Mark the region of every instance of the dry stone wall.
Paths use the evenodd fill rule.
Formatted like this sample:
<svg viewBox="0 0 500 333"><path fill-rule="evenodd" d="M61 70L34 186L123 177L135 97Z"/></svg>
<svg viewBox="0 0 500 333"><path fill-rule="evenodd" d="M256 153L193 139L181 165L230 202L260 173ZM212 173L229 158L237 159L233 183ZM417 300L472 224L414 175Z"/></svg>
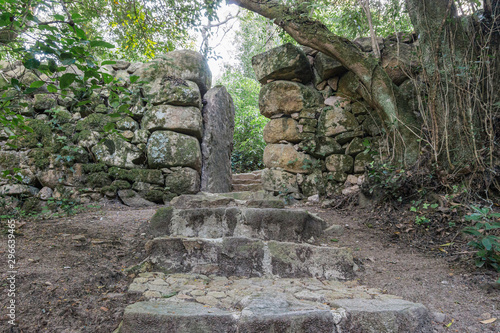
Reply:
<svg viewBox="0 0 500 333"><path fill-rule="evenodd" d="M28 212L39 211L52 199L78 199L83 202L97 201L103 198L119 198L126 204L132 206L149 206L156 203L161 204L181 194L191 194L199 192L202 178L209 184L216 183L225 190L231 186L230 165L231 145L224 141L232 141L233 126L227 124L222 134L228 139L220 139L220 122L234 121L234 109L232 100L223 87L217 87L210 91L211 74L206 62L200 54L190 51L175 51L146 63L132 63L120 60L111 65L106 65L102 70L116 79L116 85L130 91L130 112L119 117L110 116L116 111L110 100L110 90L105 88L86 98L87 104L78 105L80 99L73 95L65 97L47 92L46 86L42 87L13 106L14 110L26 117L27 125L34 129L33 133L19 132L17 139L6 128L0 131L0 170L16 170L22 181L0 180L0 194L4 203L19 207ZM4 63L0 67L0 89L13 77L28 85L39 79L34 72L28 71L19 63L10 64ZM207 146L214 144L213 137L217 138L217 160L203 155L202 148L209 153ZM209 110L204 113L204 96L210 96ZM114 122L115 132L104 131L104 126ZM75 66L67 70L82 74ZM215 186L207 186L208 192Z"/></svg>
<svg viewBox="0 0 500 333"><path fill-rule="evenodd" d="M263 158L266 168L262 174L264 189L275 194L287 194L299 199L315 195L330 197L341 192L345 194L357 191L364 178L365 166L382 152L381 137L385 127L376 113L362 97L362 86L354 74L346 69L335 59L309 48L286 44L256 56L252 60L255 73L262 86L259 98L260 113L270 119L264 130L264 139L267 144ZM417 69L417 64L413 61L415 35L397 34L386 39L379 39L379 46L382 51L381 64L396 85L400 85L402 89L406 89L408 75ZM368 53L372 51L370 38L361 38L355 41L361 51Z"/></svg>

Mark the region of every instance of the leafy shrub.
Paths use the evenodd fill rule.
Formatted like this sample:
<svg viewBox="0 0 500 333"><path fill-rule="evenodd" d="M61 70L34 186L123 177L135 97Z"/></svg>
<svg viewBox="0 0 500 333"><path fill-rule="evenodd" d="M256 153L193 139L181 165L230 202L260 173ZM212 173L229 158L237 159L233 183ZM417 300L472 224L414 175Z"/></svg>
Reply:
<svg viewBox="0 0 500 333"><path fill-rule="evenodd" d="M495 230L500 228L500 214L491 212L489 207L482 208L471 206L474 211L472 214L465 216L465 221L471 221L474 225L466 227L461 231L472 236L473 240L468 243L468 245L478 250L476 254L476 267L490 266L500 272L500 238ZM500 278L498 282L500 283Z"/></svg>

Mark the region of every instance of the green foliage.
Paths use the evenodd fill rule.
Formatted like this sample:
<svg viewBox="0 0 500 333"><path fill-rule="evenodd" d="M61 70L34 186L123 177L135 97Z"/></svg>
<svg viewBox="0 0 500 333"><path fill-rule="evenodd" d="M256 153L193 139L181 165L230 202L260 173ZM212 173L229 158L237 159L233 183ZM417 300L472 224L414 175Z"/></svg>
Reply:
<svg viewBox="0 0 500 333"><path fill-rule="evenodd" d="M255 74L253 70L251 60L253 56L264 52L269 49L284 43L283 34L280 34L278 28L269 20L250 11L244 11L240 18L240 28L236 33L236 37L234 43L237 49L236 56L239 63L237 67L238 69L245 77L255 79ZM291 39L287 34L286 38Z"/></svg>
<svg viewBox="0 0 500 333"><path fill-rule="evenodd" d="M482 207L471 206L474 212L472 214L465 216L465 220L471 222L473 225L463 228L464 233L472 236L473 240L468 243L468 245L478 250L476 254L476 267L490 266L500 272L500 238L496 229L500 229L500 214L492 212L488 207L480 208ZM498 282L500 283L500 278Z"/></svg>
<svg viewBox="0 0 500 333"><path fill-rule="evenodd" d="M425 215L432 210L437 208L439 205L435 203L431 204L427 202L423 202L422 200L415 200L413 201L412 202L412 206L410 207L410 211L416 213L415 218L415 224L418 225L425 225L430 223L432 221Z"/></svg>
<svg viewBox="0 0 500 333"><path fill-rule="evenodd" d="M235 125L233 147L233 153L231 158L233 172L238 173L256 170L263 168L262 156L266 144L263 139L263 129L267 122L267 118L261 116L258 107L258 99L260 88L260 84L256 81L247 77L231 68L227 68L225 73L218 83L225 85L233 99L235 107Z"/></svg>
<svg viewBox="0 0 500 333"><path fill-rule="evenodd" d="M191 0L187 1L171 0L160 1L142 0L84 0L67 3L69 10L76 12L89 19L86 25L82 28L90 35L104 36L118 47L112 52L105 50L99 55L104 58L117 57L132 60L144 60L154 58L156 54L168 52L180 47L185 48L193 48L194 37L189 30L193 27L198 30L201 25L202 18L207 17L213 20L216 19L216 11L222 1L211 1Z"/></svg>
<svg viewBox="0 0 500 333"><path fill-rule="evenodd" d="M334 33L340 36L352 39L364 36L369 36L369 28L366 16L357 0L348 0L335 2L323 1L315 2L311 9L313 13L313 17L323 23ZM385 37L396 32L411 32L413 28L403 2L399 0L370 0L370 8L373 24L377 36Z"/></svg>
<svg viewBox="0 0 500 333"><path fill-rule="evenodd" d="M383 199L388 200L392 200L396 199L400 201L402 200L402 192L401 192L403 185L406 181L407 177L405 170L397 166L392 165L388 163L381 163L371 162L367 168L366 177L367 175L367 181L365 187L367 187L369 194L379 196Z"/></svg>

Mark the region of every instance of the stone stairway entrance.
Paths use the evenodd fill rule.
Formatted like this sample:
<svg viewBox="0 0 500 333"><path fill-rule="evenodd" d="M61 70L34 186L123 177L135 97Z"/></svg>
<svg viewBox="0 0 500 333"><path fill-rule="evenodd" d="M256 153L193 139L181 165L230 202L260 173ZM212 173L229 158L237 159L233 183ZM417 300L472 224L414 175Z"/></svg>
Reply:
<svg viewBox="0 0 500 333"><path fill-rule="evenodd" d="M409 302L373 289L354 285L349 281L355 278L357 268L350 249L310 244L326 229L325 221L301 209L257 208L246 207L252 202L232 199L227 195L206 195L179 196L172 203L172 207L160 208L151 221L150 236L155 237L146 244L147 257L146 264L152 272L141 273L129 287L129 292L142 294L144 300L126 307L119 333L151 332L170 333L218 332L253 333L266 332L309 333L374 332L432 332L428 311L423 305ZM274 206L272 198L267 206Z"/></svg>
<svg viewBox="0 0 500 333"><path fill-rule="evenodd" d="M232 177L232 183L233 191L237 192L244 191L258 191L263 189L262 182L261 173L262 175L262 170L258 170L249 173L233 174Z"/></svg>

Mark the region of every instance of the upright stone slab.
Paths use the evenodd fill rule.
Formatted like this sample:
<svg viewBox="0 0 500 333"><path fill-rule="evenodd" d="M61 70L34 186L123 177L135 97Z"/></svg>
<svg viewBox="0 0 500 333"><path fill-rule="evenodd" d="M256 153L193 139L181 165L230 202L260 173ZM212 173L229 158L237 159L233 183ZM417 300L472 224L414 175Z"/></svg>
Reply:
<svg viewBox="0 0 500 333"><path fill-rule="evenodd" d="M201 146L202 152L202 165L201 190L207 192L218 193L231 192L231 158L234 127L234 123L235 111L233 101L225 87L217 86L208 91L205 96L206 104L203 110L203 114L204 132Z"/></svg>

